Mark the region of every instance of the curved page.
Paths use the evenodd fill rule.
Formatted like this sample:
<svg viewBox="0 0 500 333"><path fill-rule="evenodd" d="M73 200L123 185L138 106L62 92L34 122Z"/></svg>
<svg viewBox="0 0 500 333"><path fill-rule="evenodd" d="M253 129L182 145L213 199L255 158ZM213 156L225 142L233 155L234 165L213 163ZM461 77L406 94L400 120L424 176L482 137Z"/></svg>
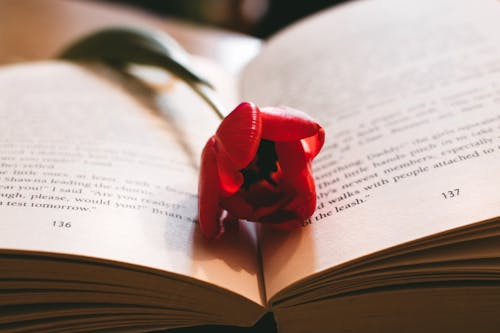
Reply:
<svg viewBox="0 0 500 333"><path fill-rule="evenodd" d="M325 126L327 135L325 146L313 165L317 184L318 207L314 216L304 224L304 228L287 235L264 232L262 242L263 267L268 298L295 281L365 255L422 237L500 215L500 190L497 182L500 172L500 61L500 2L492 0L478 1L359 1L324 12L300 23L274 37L243 75L242 88L244 97L261 105L287 104L310 113Z"/></svg>
<svg viewBox="0 0 500 333"><path fill-rule="evenodd" d="M0 72L0 241L0 249L51 252L100 258L145 266L190 277L222 287L262 305L259 289L259 266L254 231L243 226L241 232L213 243L205 242L196 226L198 166L202 146L218 124L217 118L206 105L181 83L167 84L169 77L156 78L166 92L155 101L162 106L156 109L153 99L145 97L138 88L127 85L101 67L87 67L61 62L44 62L4 67ZM216 71L219 81L224 77Z"/></svg>

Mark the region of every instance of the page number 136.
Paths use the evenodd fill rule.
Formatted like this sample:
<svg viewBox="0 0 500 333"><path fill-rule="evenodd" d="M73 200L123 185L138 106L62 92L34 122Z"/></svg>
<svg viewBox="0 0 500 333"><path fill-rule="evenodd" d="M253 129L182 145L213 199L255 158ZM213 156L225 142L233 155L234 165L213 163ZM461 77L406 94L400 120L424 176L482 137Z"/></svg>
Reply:
<svg viewBox="0 0 500 333"><path fill-rule="evenodd" d="M441 193L442 197L445 199L449 199L454 198L460 195L460 191L457 187L456 189L449 190Z"/></svg>
<svg viewBox="0 0 500 333"><path fill-rule="evenodd" d="M58 228L63 228L67 229L71 228L71 222L67 221L55 220L53 221L52 222L52 226Z"/></svg>

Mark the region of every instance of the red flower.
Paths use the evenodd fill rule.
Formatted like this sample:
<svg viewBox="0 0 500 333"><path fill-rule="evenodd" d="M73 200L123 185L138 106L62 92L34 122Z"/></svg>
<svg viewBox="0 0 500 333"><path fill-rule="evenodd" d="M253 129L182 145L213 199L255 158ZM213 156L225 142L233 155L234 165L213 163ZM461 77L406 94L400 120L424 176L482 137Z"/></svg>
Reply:
<svg viewBox="0 0 500 333"><path fill-rule="evenodd" d="M324 131L321 126L304 113L287 107L273 107L261 108L249 103L242 103L222 121L215 135L210 138L203 149L199 187L199 221L202 233L208 238L214 238L222 234L224 223L244 219L255 222L268 223L287 229L298 226L313 214L316 204L315 185L311 170L311 161L319 152L324 142Z"/></svg>

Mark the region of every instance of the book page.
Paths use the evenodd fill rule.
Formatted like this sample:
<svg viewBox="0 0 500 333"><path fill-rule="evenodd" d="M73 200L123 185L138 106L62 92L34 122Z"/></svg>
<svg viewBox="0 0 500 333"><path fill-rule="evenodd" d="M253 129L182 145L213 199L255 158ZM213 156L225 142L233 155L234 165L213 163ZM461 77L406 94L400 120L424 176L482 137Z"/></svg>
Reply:
<svg viewBox="0 0 500 333"><path fill-rule="evenodd" d="M218 125L218 119L205 103L181 83L165 76L163 93L155 100L132 89L103 67L80 66L62 62L41 62L3 67L0 71L0 245L2 250L40 251L100 258L144 266L187 276L228 289L260 304L259 267L254 230L243 225L240 231L217 242L205 242L197 226L197 189L199 158L203 145ZM216 68L206 65L219 87L224 76ZM225 81L226 102L233 103L229 84Z"/></svg>
<svg viewBox="0 0 500 333"><path fill-rule="evenodd" d="M259 57L247 68L242 80L243 97L260 105L285 104L306 111L315 117L326 128L326 144L313 164L317 188L318 205L315 213L301 229L287 234L264 231L262 237L262 254L267 294L270 298L279 291L297 280L380 250L439 232L499 216L500 212L500 135L500 3L494 0L480 1L359 1L326 11L294 26L272 38Z"/></svg>

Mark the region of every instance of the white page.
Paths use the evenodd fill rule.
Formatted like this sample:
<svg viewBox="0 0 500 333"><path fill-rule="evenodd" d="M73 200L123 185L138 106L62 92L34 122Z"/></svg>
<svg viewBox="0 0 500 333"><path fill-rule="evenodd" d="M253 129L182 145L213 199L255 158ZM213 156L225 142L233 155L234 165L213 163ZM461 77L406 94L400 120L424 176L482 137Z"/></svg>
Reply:
<svg viewBox="0 0 500 333"><path fill-rule="evenodd" d="M358 1L320 14L294 26L272 38L257 59L249 65L241 80L243 97L260 105L284 104L306 111L315 117L326 128L326 144L313 165L317 184L318 208L308 225L289 234L264 232L262 242L263 267L268 298L299 279L364 255L428 235L500 215L500 145L500 2L492 0L481 1Z"/></svg>
<svg viewBox="0 0 500 333"><path fill-rule="evenodd" d="M254 231L243 226L239 233L211 243L205 241L196 225L198 168L201 149L218 124L217 116L185 86L177 83L159 99L166 113L162 115L132 96L133 92L119 87L102 68L97 71L60 62L43 62L1 68L0 76L0 249L26 250L81 255L125 262L159 269L188 276L226 288L260 304L259 269ZM224 77L214 67L208 66L218 85Z"/></svg>

